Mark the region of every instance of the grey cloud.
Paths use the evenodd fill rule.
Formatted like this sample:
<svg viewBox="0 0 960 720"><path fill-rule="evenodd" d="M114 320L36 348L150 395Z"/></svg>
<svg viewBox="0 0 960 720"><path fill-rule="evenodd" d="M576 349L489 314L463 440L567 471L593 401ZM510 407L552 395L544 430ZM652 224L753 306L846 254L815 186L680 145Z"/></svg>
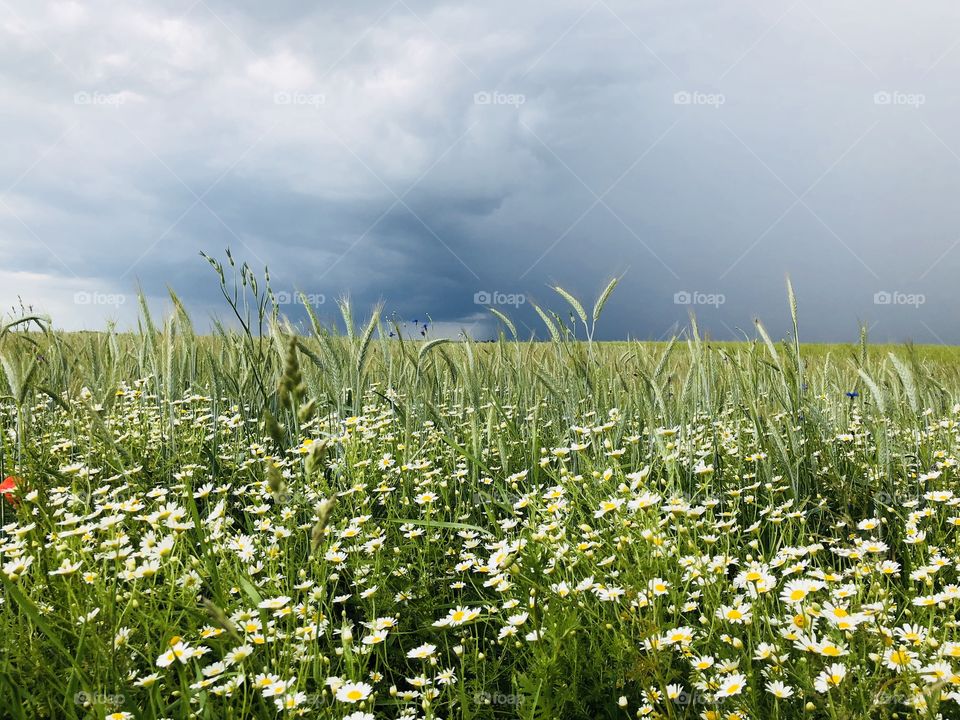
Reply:
<svg viewBox="0 0 960 720"><path fill-rule="evenodd" d="M590 300L613 274L624 278L601 323L602 337L660 337L696 312L702 328L715 337L733 337L759 314L777 335L789 329L783 278L789 272L799 293L806 340L852 340L864 321L877 339L959 342L960 322L950 313L960 261L960 227L953 199L960 188L960 133L953 122L960 100L951 86L960 62L960 9L941 1L909 9L898 3L775 3L655 2L535 3L362 2L327 7L303 2L32 3L17 0L0 22L0 130L15 141L0 160L0 257L10 274L0 301L28 293L62 313L68 327L98 327L109 313L60 303L61 289L88 281L107 291L131 292L138 280L157 299L170 283L202 317L217 303L213 278L197 253L230 247L254 265L269 264L276 284L333 297L349 293L360 307L382 299L403 318L430 316L447 329L469 324L482 333L494 327L473 299L478 291L520 294L563 308L547 286L557 282ZM875 302L883 292L924 295L924 304ZM529 328L541 328L529 305L503 308ZM691 293L692 303L675 302L677 293Z"/></svg>

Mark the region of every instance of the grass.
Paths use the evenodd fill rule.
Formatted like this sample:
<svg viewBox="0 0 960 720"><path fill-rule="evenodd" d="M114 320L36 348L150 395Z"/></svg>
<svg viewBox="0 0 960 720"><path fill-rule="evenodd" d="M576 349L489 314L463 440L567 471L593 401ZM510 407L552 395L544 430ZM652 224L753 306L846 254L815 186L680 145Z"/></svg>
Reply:
<svg viewBox="0 0 960 720"><path fill-rule="evenodd" d="M959 712L957 447L960 409L957 349L801 345L795 336L775 343L759 325L756 343L706 343L693 324L684 337L667 344L589 342L604 304L588 309L562 292L557 302L578 324L541 308L550 342L518 342L507 317L499 343L391 339L377 312L359 321L345 302L339 331L311 317L309 332L297 332L279 315L266 282L229 260L210 260L236 328L198 336L181 304L160 323L143 306L139 333L56 333L40 318L20 318L1 329L0 473L20 478L1 508L0 696L5 714L15 718L232 718L296 716L327 718L770 718L951 717Z"/></svg>

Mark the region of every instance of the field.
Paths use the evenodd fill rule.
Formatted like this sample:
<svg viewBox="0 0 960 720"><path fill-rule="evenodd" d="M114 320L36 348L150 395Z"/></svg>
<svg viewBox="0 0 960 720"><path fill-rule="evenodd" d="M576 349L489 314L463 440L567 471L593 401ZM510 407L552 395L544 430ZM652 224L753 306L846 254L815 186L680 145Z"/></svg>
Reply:
<svg viewBox="0 0 960 720"><path fill-rule="evenodd" d="M759 325L756 343L707 343L693 325L682 339L663 344L589 342L601 310L558 295L560 314L543 313L549 342L517 342L507 321L496 344L391 337L376 313L359 319L345 302L338 330L314 319L297 332L276 313L268 288L245 269L216 265L232 324L199 336L181 307L159 324L143 308L140 332L64 334L50 331L43 319L22 318L2 329L2 477L11 477L1 509L0 691L5 716L20 718L542 718L863 718L960 716L958 433L960 429L960 354L951 349L811 346L771 339Z"/></svg>

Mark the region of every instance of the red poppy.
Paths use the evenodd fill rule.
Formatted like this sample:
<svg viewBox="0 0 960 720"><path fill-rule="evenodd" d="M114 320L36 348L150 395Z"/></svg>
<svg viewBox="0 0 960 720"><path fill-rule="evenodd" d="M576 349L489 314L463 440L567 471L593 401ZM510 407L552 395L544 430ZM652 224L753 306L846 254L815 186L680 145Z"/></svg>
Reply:
<svg viewBox="0 0 960 720"><path fill-rule="evenodd" d="M19 482L21 482L20 478L13 476L7 476L0 485L0 495L2 495L4 499L14 507L19 506L19 500L14 494L17 488Z"/></svg>

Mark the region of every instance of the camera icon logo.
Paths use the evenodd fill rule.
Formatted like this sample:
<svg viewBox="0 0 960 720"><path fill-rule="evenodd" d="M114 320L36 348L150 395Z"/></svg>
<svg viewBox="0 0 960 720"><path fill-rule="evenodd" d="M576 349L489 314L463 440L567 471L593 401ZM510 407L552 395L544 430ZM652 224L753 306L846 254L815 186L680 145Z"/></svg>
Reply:
<svg viewBox="0 0 960 720"><path fill-rule="evenodd" d="M874 94L874 103L877 105L890 105L892 101L892 96L890 92L886 91L879 91Z"/></svg>

